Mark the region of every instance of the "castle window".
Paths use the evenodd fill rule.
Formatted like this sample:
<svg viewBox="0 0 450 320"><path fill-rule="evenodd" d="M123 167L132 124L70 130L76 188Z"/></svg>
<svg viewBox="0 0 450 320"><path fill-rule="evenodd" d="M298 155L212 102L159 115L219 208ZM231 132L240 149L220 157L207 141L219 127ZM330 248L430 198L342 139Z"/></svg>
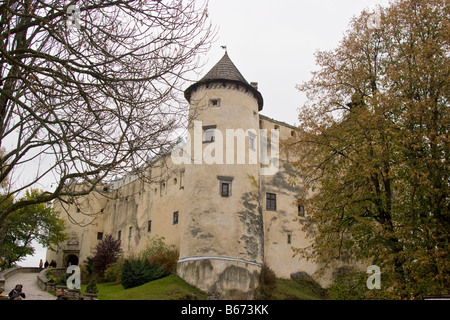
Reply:
<svg viewBox="0 0 450 320"><path fill-rule="evenodd" d="M229 194L230 188L230 184L228 183L222 182L221 185L221 196L223 197L227 197L231 194Z"/></svg>
<svg viewBox="0 0 450 320"><path fill-rule="evenodd" d="M151 222L153 221L149 220L147 224L147 232L151 232Z"/></svg>
<svg viewBox="0 0 450 320"><path fill-rule="evenodd" d="M298 205L298 216L304 217L305 215L305 210L303 205Z"/></svg>
<svg viewBox="0 0 450 320"><path fill-rule="evenodd" d="M210 128L208 129L204 129L203 134L203 142L214 142L215 136L215 128Z"/></svg>
<svg viewBox="0 0 450 320"><path fill-rule="evenodd" d="M97 240L102 240L103 238L103 232L98 232L97 235Z"/></svg>
<svg viewBox="0 0 450 320"><path fill-rule="evenodd" d="M177 211L173 213L173 225L178 224L179 212Z"/></svg>
<svg viewBox="0 0 450 320"><path fill-rule="evenodd" d="M290 244L291 244L292 237L291 234L287 234L287 243Z"/></svg>
<svg viewBox="0 0 450 320"><path fill-rule="evenodd" d="M279 130L280 126L279 128L279 125L275 125L274 128L275 130Z"/></svg>
<svg viewBox="0 0 450 320"><path fill-rule="evenodd" d="M180 174L180 189L184 189L184 176L185 172L183 171L181 171Z"/></svg>
<svg viewBox="0 0 450 320"><path fill-rule="evenodd" d="M295 137L296 135L295 131L293 129L291 132L291 137Z"/></svg>
<svg viewBox="0 0 450 320"><path fill-rule="evenodd" d="M222 197L230 197L232 193L232 183L233 177L229 176L217 176L217 177L219 181L219 188L220 186L219 192Z"/></svg>
<svg viewBox="0 0 450 320"><path fill-rule="evenodd" d="M118 234L118 240L121 240L121 232L119 229Z"/></svg>
<svg viewBox="0 0 450 320"><path fill-rule="evenodd" d="M160 196L164 196L162 195L166 194L166 183L164 182L160 182Z"/></svg>
<svg viewBox="0 0 450 320"><path fill-rule="evenodd" d="M131 238L132 236L133 227L129 227L129 233L128 238Z"/></svg>
<svg viewBox="0 0 450 320"><path fill-rule="evenodd" d="M266 193L266 209L269 210L276 210L276 194L270 193Z"/></svg>
<svg viewBox="0 0 450 320"><path fill-rule="evenodd" d="M220 99L210 99L209 102L209 106L212 107L220 107Z"/></svg>

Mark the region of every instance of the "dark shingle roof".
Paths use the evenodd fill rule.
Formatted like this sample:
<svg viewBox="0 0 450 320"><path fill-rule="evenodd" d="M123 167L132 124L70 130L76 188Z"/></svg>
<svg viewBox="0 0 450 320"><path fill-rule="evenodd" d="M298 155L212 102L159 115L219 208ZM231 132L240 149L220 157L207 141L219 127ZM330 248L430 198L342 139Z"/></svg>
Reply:
<svg viewBox="0 0 450 320"><path fill-rule="evenodd" d="M243 82L249 84L242 75L234 64L230 59L227 53L226 53L217 64L199 81L210 80L215 79L215 80L219 79L223 79Z"/></svg>
<svg viewBox="0 0 450 320"><path fill-rule="evenodd" d="M207 84L215 82L230 83L234 83L243 85L247 89L253 93L258 102L258 108L261 112L263 105L263 100L262 96L259 91L252 86L248 83L234 64L231 60L226 52L224 56L216 64L203 78L186 89L184 94L186 99L190 102L190 98L193 91L199 86L203 84Z"/></svg>

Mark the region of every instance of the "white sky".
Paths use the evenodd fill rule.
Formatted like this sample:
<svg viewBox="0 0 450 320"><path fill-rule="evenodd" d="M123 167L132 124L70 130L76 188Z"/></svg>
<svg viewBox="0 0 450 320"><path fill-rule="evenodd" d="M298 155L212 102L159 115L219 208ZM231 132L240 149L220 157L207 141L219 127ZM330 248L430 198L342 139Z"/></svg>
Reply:
<svg viewBox="0 0 450 320"><path fill-rule="evenodd" d="M295 88L296 84L309 80L313 71L317 70L314 54L316 50L330 50L337 47L349 25L350 19L365 9L374 9L378 4L386 6L390 3L386 0L281 0L276 1L262 0L210 0L208 11L212 23L218 27L217 41L213 44L211 50L204 59L208 61L199 77L205 75L220 59L224 53L221 45L226 45L229 56L248 82L258 82L260 91L264 99L264 106L261 113L269 117L294 125L298 123L298 108L306 102L305 96ZM36 254L18 264L22 266L38 266L40 258L45 261L46 249L36 245Z"/></svg>
<svg viewBox="0 0 450 320"><path fill-rule="evenodd" d="M295 86L311 78L311 72L317 70L314 54L316 50L329 50L336 48L348 27L351 18L367 8L373 10L378 4L386 6L390 3L385 0L282 0L277 1L261 0L209 0L209 16L212 22L219 27L218 39L213 45L207 58L208 62L202 76L225 54L220 45L226 45L229 56L248 82L258 82L260 91L264 99L264 106L261 113L267 116L293 125L298 123L298 107L302 106L306 100L304 94L298 91Z"/></svg>

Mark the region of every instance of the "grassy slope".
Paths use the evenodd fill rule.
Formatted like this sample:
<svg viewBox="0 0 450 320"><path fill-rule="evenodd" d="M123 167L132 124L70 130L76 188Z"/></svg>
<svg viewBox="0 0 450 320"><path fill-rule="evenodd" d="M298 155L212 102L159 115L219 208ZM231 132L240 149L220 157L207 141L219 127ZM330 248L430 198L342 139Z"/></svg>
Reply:
<svg viewBox="0 0 450 320"><path fill-rule="evenodd" d="M171 275L161 279L155 280L139 286L127 289L124 289L121 284L117 285L110 283L100 283L96 285L99 291L98 300L170 300L193 299L206 299L205 294L187 283L176 275ZM85 284L81 289L82 293L85 288Z"/></svg>
<svg viewBox="0 0 450 320"><path fill-rule="evenodd" d="M116 285L112 283L101 283L97 284L99 291L98 296L99 300L171 300L194 299L203 300L207 298L204 293L187 283L175 274L170 276L150 282L140 286L128 289L124 289L122 285ZM272 294L270 299L277 300L310 300L323 299L323 297L318 291L307 284L298 281L283 279L277 279L276 287ZM86 286L82 285L81 291L84 292Z"/></svg>

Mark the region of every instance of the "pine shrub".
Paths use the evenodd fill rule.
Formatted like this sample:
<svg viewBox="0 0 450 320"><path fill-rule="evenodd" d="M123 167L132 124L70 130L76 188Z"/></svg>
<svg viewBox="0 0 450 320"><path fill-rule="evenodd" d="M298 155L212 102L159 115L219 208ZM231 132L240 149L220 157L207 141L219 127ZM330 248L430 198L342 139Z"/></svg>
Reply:
<svg viewBox="0 0 450 320"><path fill-rule="evenodd" d="M165 271L163 267L159 265L155 264L150 264L147 259L126 259L123 266L122 271L122 284L125 289L141 285L150 281L158 279L165 275Z"/></svg>

